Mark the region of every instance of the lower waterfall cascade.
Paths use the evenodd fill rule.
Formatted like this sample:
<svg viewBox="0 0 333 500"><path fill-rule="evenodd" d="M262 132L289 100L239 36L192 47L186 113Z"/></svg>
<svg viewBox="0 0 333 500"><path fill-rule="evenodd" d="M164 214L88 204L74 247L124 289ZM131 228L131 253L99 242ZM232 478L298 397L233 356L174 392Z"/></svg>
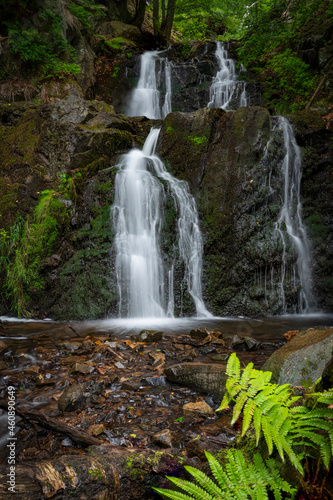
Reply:
<svg viewBox="0 0 333 500"><path fill-rule="evenodd" d="M283 203L280 212L275 228L281 238L283 246L283 250L281 272L280 293L282 304L283 312L286 313L286 307L284 289L284 280L286 268L286 251L287 243L285 234L287 234L292 246L296 250L297 256L296 268L300 286L300 290L298 294L298 310L301 312L309 312L315 305L315 301L312 290L311 267L311 247L302 218L302 205L300 197L301 179L302 175L301 162L301 150L296 141L292 125L285 117L278 117L278 122L277 127L283 132L283 140L285 151L282 168L284 179Z"/></svg>
<svg viewBox="0 0 333 500"><path fill-rule="evenodd" d="M228 52L223 43L218 41L216 44L216 48L215 55L218 61L219 67L218 71L212 82L210 89L210 100L207 105L207 107L218 107L225 110L228 109L233 98L237 98L240 106L247 106L246 87L245 82L239 81L236 73L235 62L234 60L228 57Z"/></svg>
<svg viewBox="0 0 333 500"><path fill-rule="evenodd" d="M156 146L160 129L151 129L142 151L135 149L124 155L118 167L115 183L115 198L112 211L116 233L115 239L116 255L116 271L119 295L119 316L124 317L174 317L173 262L168 263L167 270L162 258L160 246L160 234L163 221L163 200L165 196L165 184L171 195L178 213L178 246L179 258L184 262L185 270L184 280L194 303L197 315L203 317L211 317L204 304L202 297L201 277L203 245L195 202L185 181L178 180L168 173L163 163L155 154ZM168 288L168 299L166 299L166 288Z"/></svg>

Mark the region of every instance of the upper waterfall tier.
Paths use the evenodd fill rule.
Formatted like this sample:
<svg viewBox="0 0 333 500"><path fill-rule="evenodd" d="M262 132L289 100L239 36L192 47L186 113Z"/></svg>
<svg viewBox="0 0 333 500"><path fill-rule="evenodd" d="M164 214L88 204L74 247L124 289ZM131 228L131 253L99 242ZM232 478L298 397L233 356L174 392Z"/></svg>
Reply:
<svg viewBox="0 0 333 500"><path fill-rule="evenodd" d="M174 314L174 264L173 259L162 258L160 236L163 223L163 203L166 197L166 188L171 195L177 215L178 241L178 259L183 263L185 270L183 281L195 305L197 315L209 317L210 313L206 309L202 299L201 276L203 247L195 201L189 191L188 184L175 178L168 173L163 163L155 154L156 145L159 133L159 129L152 129L146 140L142 151L135 149L124 155L119 165L115 183L115 200L112 209L116 231L115 241L116 251L116 270L119 295L119 312L121 317L161 317Z"/></svg>
<svg viewBox="0 0 333 500"><path fill-rule="evenodd" d="M127 111L127 116L146 116L151 119L163 119L171 110L171 63L164 57L162 57L163 52L153 51L149 51L141 55L140 76L138 83L131 96Z"/></svg>
<svg viewBox="0 0 333 500"><path fill-rule="evenodd" d="M215 55L218 61L219 69L216 75L213 79L210 89L210 99L207 105L209 107L219 107L225 110L230 108L232 101L237 101L237 106L247 106L246 87L245 83L241 81L238 81L238 78L235 67L235 61L228 57L228 52L222 43L217 41ZM236 108L234 102L232 108Z"/></svg>

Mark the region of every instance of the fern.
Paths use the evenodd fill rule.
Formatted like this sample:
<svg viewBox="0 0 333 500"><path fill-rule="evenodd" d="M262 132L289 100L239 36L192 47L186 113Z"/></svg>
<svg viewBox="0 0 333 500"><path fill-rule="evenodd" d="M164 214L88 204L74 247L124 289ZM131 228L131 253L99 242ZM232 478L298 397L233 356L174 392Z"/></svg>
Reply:
<svg viewBox="0 0 333 500"><path fill-rule="evenodd" d="M177 486L177 487L186 492L186 494L168 489L155 488L153 489L165 497L175 500L219 500L222 498L226 500L246 500L250 498L253 500L268 500L268 490L272 491L275 499L278 500L282 499L281 491L290 496L283 496L283 498L293 498L296 490L281 478L273 460L268 460L266 464L258 453L253 456L253 463L247 460L241 451L230 449L227 453L227 459L224 469L221 465L210 453L205 452L212 473L216 481L216 483L209 478L206 474L193 467L185 466L185 468L193 477L197 481L198 485L188 481L172 477L167 478Z"/></svg>
<svg viewBox="0 0 333 500"><path fill-rule="evenodd" d="M333 416L332 406L333 392L312 394L311 397L316 399L314 408L310 409L304 406L293 406L300 398L292 396L290 384L279 385L270 383L271 373L253 369L253 363L249 363L241 375L240 362L234 352L229 359L226 372L229 376L226 385L226 393L218 410L226 409L231 401L235 402L231 424L234 424L243 412L242 430L241 436L245 435L253 424L257 447L262 436L266 440L269 456L275 448L284 462L285 454L301 474L304 474L301 460L305 454L311 455L309 449L318 447L324 464L328 470L333 454L333 428L331 420ZM292 448L297 445L301 445L305 448L303 454L296 454ZM325 408L316 408L318 404L331 405Z"/></svg>

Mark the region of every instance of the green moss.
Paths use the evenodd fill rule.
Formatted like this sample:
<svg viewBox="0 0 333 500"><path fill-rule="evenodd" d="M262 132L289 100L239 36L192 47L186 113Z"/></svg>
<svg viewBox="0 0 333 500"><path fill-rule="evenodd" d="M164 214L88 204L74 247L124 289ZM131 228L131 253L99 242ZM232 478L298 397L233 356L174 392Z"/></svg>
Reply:
<svg viewBox="0 0 333 500"><path fill-rule="evenodd" d="M7 268L6 275L6 285L8 297L12 300L12 306L19 316L25 315L29 315L29 305L31 293L42 289L44 285L44 280L40 273L41 264L42 260L51 255L54 246L58 236L60 224L65 225L66 209L64 205L57 199L55 191L46 191L41 197L34 211L32 218L27 217L20 238L17 243L14 258Z"/></svg>

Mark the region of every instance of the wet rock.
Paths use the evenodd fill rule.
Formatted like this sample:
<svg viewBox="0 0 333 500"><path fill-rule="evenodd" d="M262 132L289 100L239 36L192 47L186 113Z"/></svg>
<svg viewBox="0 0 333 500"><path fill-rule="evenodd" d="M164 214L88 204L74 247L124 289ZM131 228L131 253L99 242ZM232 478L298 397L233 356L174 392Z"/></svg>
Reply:
<svg viewBox="0 0 333 500"><path fill-rule="evenodd" d="M140 382L136 381L127 380L127 381L122 382L121 387L121 389L126 390L132 391L136 391L140 388L141 384Z"/></svg>
<svg viewBox="0 0 333 500"><path fill-rule="evenodd" d="M227 360L229 356L229 354L219 354L212 357L213 362L214 361L219 362L224 362L224 364Z"/></svg>
<svg viewBox="0 0 333 500"><path fill-rule="evenodd" d="M302 331L289 342L273 353L264 365L263 369L272 372L272 381L281 384L289 383L295 386L303 385L308 386L314 385L325 371L327 377L327 367L331 363L333 350L333 328L311 329Z"/></svg>
<svg viewBox="0 0 333 500"><path fill-rule="evenodd" d="M1 360L0 363L0 370L6 370L8 367L7 363L5 361Z"/></svg>
<svg viewBox="0 0 333 500"><path fill-rule="evenodd" d="M150 352L149 355L149 357L152 362L153 366L159 366L165 362L165 356L163 353L157 352L154 353Z"/></svg>
<svg viewBox="0 0 333 500"><path fill-rule="evenodd" d="M137 340L140 342L144 342L149 343L156 342L162 339L163 333L164 332L152 330L142 330L137 336Z"/></svg>
<svg viewBox="0 0 333 500"><path fill-rule="evenodd" d="M212 353L216 351L216 347L212 346L207 346L199 350L199 353L202 355L206 355Z"/></svg>
<svg viewBox="0 0 333 500"><path fill-rule="evenodd" d="M120 369L124 369L125 367L121 362L117 362L114 364L116 368Z"/></svg>
<svg viewBox="0 0 333 500"><path fill-rule="evenodd" d="M72 351L79 349L81 346L81 344L77 342L65 341L63 342L61 342L61 347L63 347Z"/></svg>
<svg viewBox="0 0 333 500"><path fill-rule="evenodd" d="M215 414L214 410L205 402L203 401L199 401L201 402L193 403L188 403L183 406L183 412L185 415L190 414L196 414L208 416L214 416Z"/></svg>
<svg viewBox="0 0 333 500"><path fill-rule="evenodd" d="M24 373L31 376L38 376L39 374L40 368L38 366L34 365L32 366L30 366L24 369Z"/></svg>
<svg viewBox="0 0 333 500"><path fill-rule="evenodd" d="M222 398L225 392L225 385L227 378L225 371L225 366L220 364L192 363L185 362L187 363L178 364L167 367L164 372L165 375L169 381L178 383L212 395L218 399Z"/></svg>
<svg viewBox="0 0 333 500"><path fill-rule="evenodd" d="M87 430L88 433L94 436L97 436L103 433L106 429L106 427L102 424L92 424Z"/></svg>
<svg viewBox="0 0 333 500"><path fill-rule="evenodd" d="M177 440L175 438L174 433L171 432L170 429L165 429L153 435L153 443L158 446L162 448L169 448L174 447L176 446L176 442Z"/></svg>
<svg viewBox="0 0 333 500"><path fill-rule="evenodd" d="M191 330L190 335L191 339L194 340L202 340L206 338L208 333L206 329L197 328L199 329L195 329Z"/></svg>
<svg viewBox="0 0 333 500"><path fill-rule="evenodd" d="M76 409L83 408L89 404L93 404L97 402L103 390L103 385L96 382L85 382L79 384L73 385L65 389L65 390L58 400L58 407L60 412L71 411L75 411Z"/></svg>
<svg viewBox="0 0 333 500"><path fill-rule="evenodd" d="M75 374L80 373L85 375L91 373L93 370L94 372L94 367L88 364L84 363L75 363L71 369L69 373L70 374Z"/></svg>
<svg viewBox="0 0 333 500"><path fill-rule="evenodd" d="M260 346L260 342L252 338L247 336L243 337L239 337L238 335L234 335L232 339L231 346L233 349L238 350L244 350L251 351L259 348Z"/></svg>
<svg viewBox="0 0 333 500"><path fill-rule="evenodd" d="M152 376L150 377L148 376L141 379L141 384L144 385L148 385L156 387L164 387L169 385L166 379L166 377L161 375L162 376Z"/></svg>
<svg viewBox="0 0 333 500"><path fill-rule="evenodd" d="M6 351L6 350L8 347L6 343L1 340L0 341L0 354L1 354Z"/></svg>

